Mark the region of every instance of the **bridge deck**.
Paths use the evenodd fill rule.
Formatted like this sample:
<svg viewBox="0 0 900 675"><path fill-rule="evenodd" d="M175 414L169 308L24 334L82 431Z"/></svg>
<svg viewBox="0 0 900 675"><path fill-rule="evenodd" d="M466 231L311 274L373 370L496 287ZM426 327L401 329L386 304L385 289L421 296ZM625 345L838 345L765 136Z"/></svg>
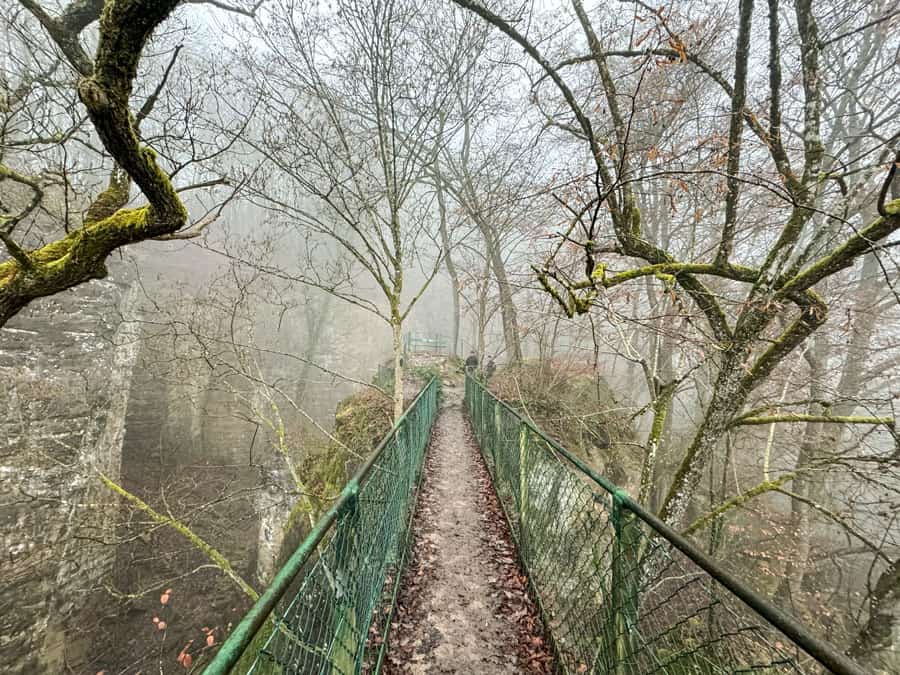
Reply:
<svg viewBox="0 0 900 675"><path fill-rule="evenodd" d="M426 461L424 482L414 523L413 557L405 575L391 636L386 673L549 673L550 654L540 633L540 624L517 565L509 534L482 460L462 411L459 390L447 387Z"/></svg>
<svg viewBox="0 0 900 675"><path fill-rule="evenodd" d="M311 673L379 673L451 673L547 672L552 662L546 646L550 642L560 671L646 675L652 673L819 673L825 667L838 675L864 675L865 670L766 599L692 543L468 376L464 417L459 389L446 383L443 405L438 410L438 378L432 378L278 573L255 605L233 630L205 672L209 675ZM548 630L546 640L524 587L526 583L539 599ZM517 557L500 505L520 546ZM413 530L413 565L404 565ZM515 565L518 558L528 570L527 579ZM400 607L394 602L402 586Z"/></svg>

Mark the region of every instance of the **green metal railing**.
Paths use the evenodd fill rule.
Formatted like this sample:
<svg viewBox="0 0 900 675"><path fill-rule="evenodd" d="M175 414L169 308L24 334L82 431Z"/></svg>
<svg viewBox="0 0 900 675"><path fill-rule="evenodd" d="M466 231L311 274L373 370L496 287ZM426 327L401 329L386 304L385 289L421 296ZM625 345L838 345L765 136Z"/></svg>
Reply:
<svg viewBox="0 0 900 675"><path fill-rule="evenodd" d="M229 673L353 674L379 671L387 643L387 633L405 560L415 495L421 476L422 461L436 415L440 382L432 377L375 452L343 490L335 504L326 512L229 637L204 672L208 675L225 675Z"/></svg>
<svg viewBox="0 0 900 675"><path fill-rule="evenodd" d="M427 352L437 354L448 354L450 350L450 339L446 336L437 334L431 335L425 335L411 332L404 335L404 352L408 353Z"/></svg>
<svg viewBox="0 0 900 675"><path fill-rule="evenodd" d="M699 675L733 673L822 673L823 667L840 675L865 675L861 667L742 583L706 554L542 432L471 377L466 377L466 408L499 497L563 672L626 675Z"/></svg>

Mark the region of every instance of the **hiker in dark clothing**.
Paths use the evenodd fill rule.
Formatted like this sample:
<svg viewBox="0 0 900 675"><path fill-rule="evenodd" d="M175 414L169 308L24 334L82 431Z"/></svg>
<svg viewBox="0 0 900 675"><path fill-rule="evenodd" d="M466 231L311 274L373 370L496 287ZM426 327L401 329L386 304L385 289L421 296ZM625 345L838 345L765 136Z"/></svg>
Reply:
<svg viewBox="0 0 900 675"><path fill-rule="evenodd" d="M486 384L492 376L496 370L496 365L493 357L490 357L485 367L484 372L484 378Z"/></svg>
<svg viewBox="0 0 900 675"><path fill-rule="evenodd" d="M465 367L466 373L473 376L478 367L478 358L475 352L473 350L467 358L465 362Z"/></svg>

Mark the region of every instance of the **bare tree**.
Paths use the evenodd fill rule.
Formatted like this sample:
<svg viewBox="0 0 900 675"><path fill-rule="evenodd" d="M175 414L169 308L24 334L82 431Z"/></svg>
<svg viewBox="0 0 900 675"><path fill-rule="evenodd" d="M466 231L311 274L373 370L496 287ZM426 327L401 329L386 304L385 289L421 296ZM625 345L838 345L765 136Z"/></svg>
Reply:
<svg viewBox="0 0 900 675"><path fill-rule="evenodd" d="M889 27L895 16L886 5L750 2L691 15L677 7L630 3L634 11L618 14L573 0L570 17L574 31L506 14L466 0L455 0L496 27L529 55L534 103L575 159L573 168L551 187L568 219L557 232L558 243L534 271L540 283L568 315L599 314L608 321L600 336L642 372L648 425L639 495L687 532L708 534L712 551L722 546L722 517L772 494L787 494L792 505L796 565L784 581L798 590L820 535L846 536L865 551L873 566L865 596L885 598L873 604L857 640L870 646L884 638L871 626L893 613L896 533L887 531L881 544L865 522L890 529L894 522L885 505L895 499L897 439L891 394L890 353L867 346L895 344L897 297L896 231L900 228L900 205L891 199L897 168L896 102L877 93L898 86L893 63L897 42ZM750 452L755 471L737 477ZM865 287L866 302L847 303Z"/></svg>
<svg viewBox="0 0 900 675"><path fill-rule="evenodd" d="M425 169L433 162L437 148L435 135L446 87L453 73L414 47L417 36L437 29L427 24L420 8L394 0L365 5L349 0L340 4L335 13L294 2L283 2L261 26L267 43L253 68L268 121L254 147L270 161L272 174L285 186L280 192L269 183L256 189L258 198L281 217L344 251L349 257L339 284L325 280L321 264L296 277L375 314L389 325L392 332L395 416L399 418L403 409L402 331L405 320L440 268L442 257L437 238L434 193L421 182ZM357 277L360 272L372 282L386 305L371 299ZM422 268L421 280L413 292L408 292L409 268L418 263Z"/></svg>
<svg viewBox="0 0 900 675"><path fill-rule="evenodd" d="M785 137L783 115L786 85L782 83L782 64L787 49L777 12L769 23L770 51L768 57L769 87L768 126L750 109L746 94L753 5L742 1L735 45L734 77L730 81L691 50L690 35L659 17L669 47L613 49L604 45L587 11L578 0L573 1L574 14L590 52L554 66L512 23L480 5L458 0L458 4L483 17L524 48L565 100L574 133L589 147L596 181L595 196L575 214L561 240L576 240L582 249L588 274L582 281L569 279L552 266L552 256L538 271L539 279L570 314L588 311L598 294L632 280L653 275L686 295L702 312L715 354L716 381L702 419L674 477L660 511L670 521L681 522L711 454L750 396L788 355L827 320L828 304L813 288L844 269L900 227L897 205L886 198L896 168L892 165L880 187L871 186L878 216L859 227L852 226L839 212L820 209L823 170L821 54L824 48L810 3L800 0L794 6L799 49L796 55L802 83L801 125L796 145ZM645 235L635 186L654 180L634 169L628 111L609 62L621 56L645 59L636 76L625 81L639 91L642 73L657 55L703 69L721 87L731 104L725 172L726 191L715 254L710 260L683 261ZM775 196L786 202L782 229L760 257L752 249L736 249L742 188L748 180L740 171L742 158L750 154L745 126L769 155L769 163L782 185L775 187L762 168L749 181L765 184ZM562 75L565 67L582 63L594 68L608 120L611 149L603 147L599 129ZM712 285L727 282L746 290L731 319ZM640 260L644 265L619 271L598 260L601 255ZM612 227L612 241L599 244L606 222ZM855 421L871 424L884 423L883 418L865 417ZM825 422L847 422L827 414L818 416Z"/></svg>

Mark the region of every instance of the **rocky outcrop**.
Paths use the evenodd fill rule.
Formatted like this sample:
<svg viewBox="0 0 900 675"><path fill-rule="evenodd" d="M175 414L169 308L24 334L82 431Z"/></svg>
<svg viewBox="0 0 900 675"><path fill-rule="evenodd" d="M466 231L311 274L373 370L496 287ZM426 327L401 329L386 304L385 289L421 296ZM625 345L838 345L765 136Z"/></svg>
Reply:
<svg viewBox="0 0 900 675"><path fill-rule="evenodd" d="M6 673L64 672L64 663L85 648L78 635L67 633L67 626L91 621L92 601L115 561L115 548L104 539L115 513L102 506L105 501L97 476L98 471L117 477L120 465L128 387L138 345L119 318L134 301L134 293L126 281L98 281L43 301L13 319L0 332L0 426L0 553L0 577L4 582L0 588L0 659Z"/></svg>
<svg viewBox="0 0 900 675"><path fill-rule="evenodd" d="M261 589L308 525L302 522L285 541L284 522L296 503L297 492L282 457L275 453L272 435L247 403L266 413L271 403L255 389L263 380L294 396L303 413L278 398L293 456L305 479L334 493L347 469L345 459L328 452L329 440L313 427L332 429L335 407L357 386L328 374L329 369L365 381L390 344L387 328L366 312L343 309L338 321L327 302L314 318L302 311L276 320L261 315L254 327L258 344L266 346L253 363L259 382L207 361L196 343L185 350L193 328L215 328L192 322L202 306L192 294L203 283L195 278L189 286L171 270L132 281L127 264L113 265L109 278L45 300L13 319L0 333L0 583L0 662L4 673L115 672L146 659L174 658L188 640L206 644L202 628L214 627L222 637L246 609L249 600L184 537L129 507L97 479L101 472L161 512L179 518L225 556L244 579ZM301 354L327 368L326 372L290 357ZM170 604L160 607L160 591L173 587ZM162 633L153 619L163 617L168 627ZM228 344L209 343L227 355Z"/></svg>

